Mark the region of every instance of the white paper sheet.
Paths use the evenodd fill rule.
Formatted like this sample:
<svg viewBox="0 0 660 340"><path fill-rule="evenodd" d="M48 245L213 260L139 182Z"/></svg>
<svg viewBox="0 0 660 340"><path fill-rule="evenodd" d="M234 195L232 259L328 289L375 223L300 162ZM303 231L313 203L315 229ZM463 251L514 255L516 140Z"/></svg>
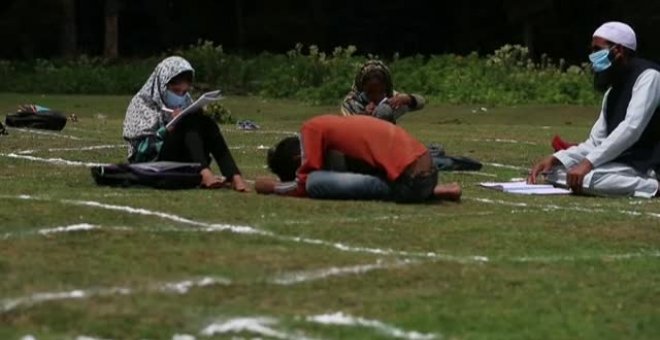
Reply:
<svg viewBox="0 0 660 340"><path fill-rule="evenodd" d="M199 97L195 102L185 109L178 115L169 122L166 126L168 128L175 126L179 121L187 115L191 113L195 112L201 109L205 106L212 102L223 99L225 98L221 94L220 90L215 90L217 91L208 92Z"/></svg>
<svg viewBox="0 0 660 340"><path fill-rule="evenodd" d="M522 195L565 195L572 194L570 190L555 187L551 185L541 184L534 185L525 183L527 181L518 181L516 182L484 182L479 184L480 186L508 193Z"/></svg>

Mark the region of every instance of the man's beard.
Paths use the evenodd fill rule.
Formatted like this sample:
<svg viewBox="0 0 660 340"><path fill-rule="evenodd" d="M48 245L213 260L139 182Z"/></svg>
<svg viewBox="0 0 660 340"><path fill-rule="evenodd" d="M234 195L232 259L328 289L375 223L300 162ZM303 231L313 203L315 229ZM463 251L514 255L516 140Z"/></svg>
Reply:
<svg viewBox="0 0 660 340"><path fill-rule="evenodd" d="M617 82L620 78L620 67L618 64L614 63L611 67L604 71L594 73L594 88L599 92L604 93Z"/></svg>

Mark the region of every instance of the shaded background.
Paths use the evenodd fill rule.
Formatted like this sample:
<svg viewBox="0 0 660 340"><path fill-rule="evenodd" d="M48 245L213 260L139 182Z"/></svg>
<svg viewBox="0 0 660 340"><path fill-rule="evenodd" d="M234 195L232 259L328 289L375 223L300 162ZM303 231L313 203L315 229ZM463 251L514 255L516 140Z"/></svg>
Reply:
<svg viewBox="0 0 660 340"><path fill-rule="evenodd" d="M536 58L544 52L555 58L564 58L572 62L584 62L591 33L600 23L610 20L626 21L636 29L640 43L640 55L660 60L660 42L656 42L656 32L660 26L660 1L587 0L581 1L553 0L496 0L430 1L419 0L391 1L366 0L358 1L339 0L325 1L291 0L4 0L0 4L0 59L21 59L65 57L83 54L116 57L140 57L195 43L198 39L210 40L223 45L227 51L240 53L279 52L289 50L297 43L318 45L322 50L331 51L336 46L356 45L360 53L370 53L388 56L396 52L402 55L451 53L466 54L475 51L484 55L507 43L516 43L528 46Z"/></svg>

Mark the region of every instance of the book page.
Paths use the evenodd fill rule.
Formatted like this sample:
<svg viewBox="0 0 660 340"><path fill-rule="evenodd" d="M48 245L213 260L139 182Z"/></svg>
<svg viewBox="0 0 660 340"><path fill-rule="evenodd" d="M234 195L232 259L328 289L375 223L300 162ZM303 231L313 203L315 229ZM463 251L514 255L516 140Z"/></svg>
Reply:
<svg viewBox="0 0 660 340"><path fill-rule="evenodd" d="M572 191L561 188L557 188L548 184L536 184L538 185L529 184L524 181L520 181L516 182L486 182L478 184L483 187L513 194L530 195L563 195L570 194Z"/></svg>
<svg viewBox="0 0 660 340"><path fill-rule="evenodd" d="M220 90L210 92L206 93L201 96L192 104L185 109L177 116L170 121L166 126L168 128L174 127L179 121L189 114L198 111L210 103L218 100L225 99L222 95Z"/></svg>

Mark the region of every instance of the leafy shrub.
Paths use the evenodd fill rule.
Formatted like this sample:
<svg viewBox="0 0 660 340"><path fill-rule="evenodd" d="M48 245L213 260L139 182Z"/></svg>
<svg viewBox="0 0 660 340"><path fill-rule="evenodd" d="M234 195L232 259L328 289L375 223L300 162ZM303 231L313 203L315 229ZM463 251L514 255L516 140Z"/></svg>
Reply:
<svg viewBox="0 0 660 340"><path fill-rule="evenodd" d="M527 49L516 45L506 45L484 58L474 53L465 56L453 55L412 56L401 58L396 54L387 62L392 70L396 88L400 91L420 93L433 101L455 104L470 104L513 105L527 103L560 104L593 104L598 102L597 94L592 90L587 65L567 65L563 60L555 61L543 55L537 62L532 60ZM222 89L224 93L242 95L246 94L277 98L290 98L316 104L337 104L350 89L356 71L370 57L357 55L355 46L338 47L329 55L314 46L305 47L300 44L286 54L262 53L258 55L246 56L225 53L222 47L207 41L201 41L196 44L173 52L189 60L196 69L196 86L201 89ZM146 59L111 61L83 56L73 60L37 60L29 62L0 61L0 91L36 93L123 94L133 94L140 88L155 66L165 55Z"/></svg>

